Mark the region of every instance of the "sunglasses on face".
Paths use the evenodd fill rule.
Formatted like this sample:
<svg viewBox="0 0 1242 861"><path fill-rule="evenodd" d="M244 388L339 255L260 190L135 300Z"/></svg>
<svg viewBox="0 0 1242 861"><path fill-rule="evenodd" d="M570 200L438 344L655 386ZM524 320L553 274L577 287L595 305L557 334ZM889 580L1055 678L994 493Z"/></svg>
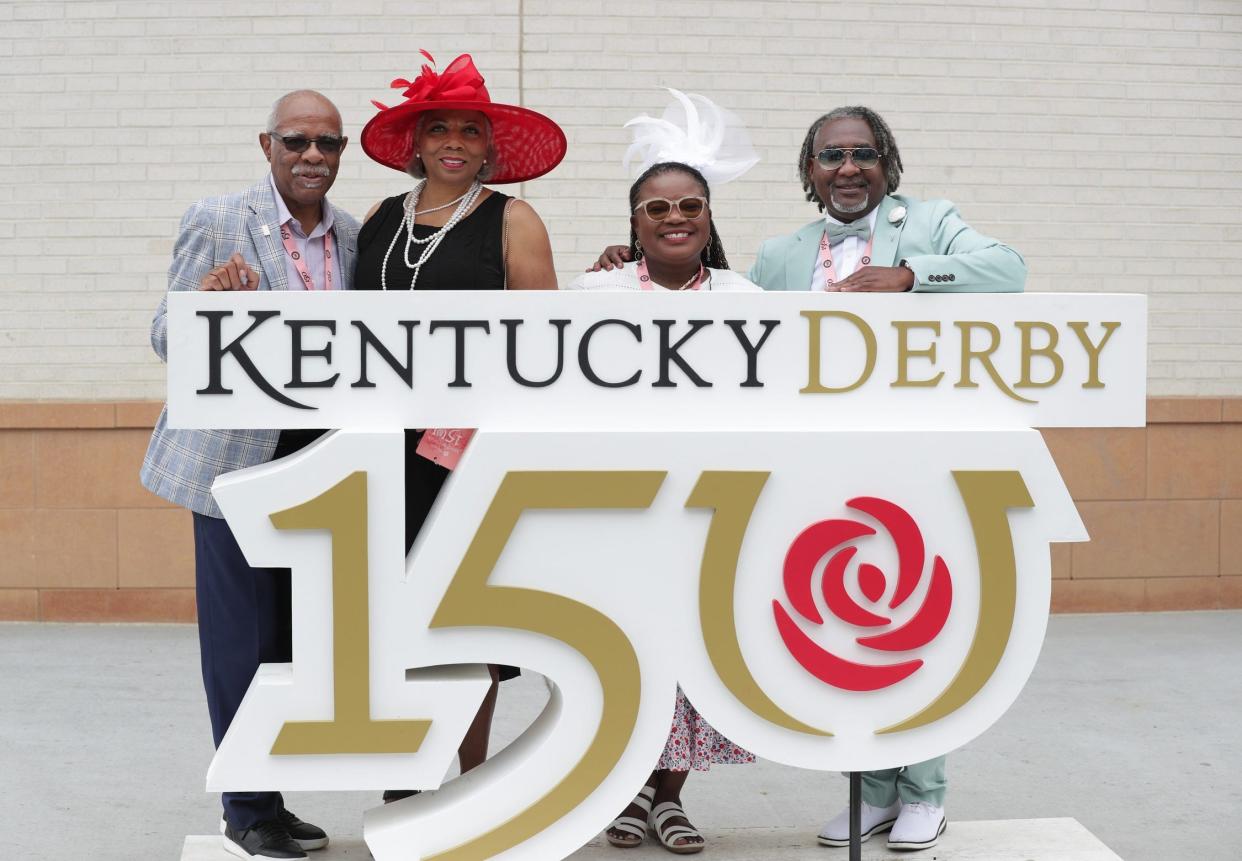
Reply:
<svg viewBox="0 0 1242 861"><path fill-rule="evenodd" d="M835 147L830 147L822 150L816 155L816 160L821 167L827 170L834 170L844 166L847 156L857 168L863 169L873 168L878 164L882 154L874 147L855 147L851 148Z"/></svg>
<svg viewBox="0 0 1242 861"><path fill-rule="evenodd" d="M294 153L300 154L306 151L313 142L321 154L334 154L340 151L344 142L343 138L332 136L323 136L312 139L302 135L293 135L285 136L269 131L269 136L274 139L279 140L286 149Z"/></svg>
<svg viewBox="0 0 1242 861"><path fill-rule="evenodd" d="M648 218L657 223L667 219L675 207L685 219L692 220L700 216L707 208L707 199L701 196L687 196L675 201L657 197L645 200L635 205L634 212L642 210Z"/></svg>

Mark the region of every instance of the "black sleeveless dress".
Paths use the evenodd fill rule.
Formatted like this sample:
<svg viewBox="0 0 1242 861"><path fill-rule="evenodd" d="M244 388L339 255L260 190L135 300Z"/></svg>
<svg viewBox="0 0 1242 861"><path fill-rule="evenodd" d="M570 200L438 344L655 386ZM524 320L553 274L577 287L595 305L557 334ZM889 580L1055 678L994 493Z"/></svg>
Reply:
<svg viewBox="0 0 1242 861"><path fill-rule="evenodd" d="M504 212L509 196L494 191L446 235L428 262L422 266L415 289L422 290L502 290L505 286L503 251ZM359 232L354 290L381 290L381 266L395 235L400 232L388 260L387 290L410 290L413 273L405 264L405 233L403 224L405 193L385 200ZM406 549L408 553L449 474L448 470L415 452L423 432L407 429L405 443ZM424 238L433 234L437 228L414 224L414 238ZM517 676L518 669L500 666L501 680ZM417 260L425 246L413 246L410 258Z"/></svg>

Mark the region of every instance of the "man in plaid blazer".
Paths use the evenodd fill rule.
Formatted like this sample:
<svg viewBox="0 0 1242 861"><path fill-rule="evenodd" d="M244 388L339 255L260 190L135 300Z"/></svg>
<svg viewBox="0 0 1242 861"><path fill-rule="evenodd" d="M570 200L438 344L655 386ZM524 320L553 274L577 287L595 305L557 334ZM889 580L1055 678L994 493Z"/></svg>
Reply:
<svg viewBox="0 0 1242 861"><path fill-rule="evenodd" d="M271 167L270 175L241 193L201 200L190 207L182 220L168 275L168 290L234 290L347 289L351 288L359 222L326 200L346 144L339 112L325 96L303 89L278 99L258 140ZM202 669L215 742L218 747L260 663L291 661L289 571L250 568L211 494L212 483L222 473L267 462L276 454L280 435L276 430L194 430L169 428L166 407L157 421L141 472L141 483L158 496L193 511L196 584ZM322 830L303 822L285 809L279 792L223 793L225 849L241 858L305 859L305 849L321 848L329 842ZM151 343L162 360L167 360L167 297L163 298L152 323Z"/></svg>

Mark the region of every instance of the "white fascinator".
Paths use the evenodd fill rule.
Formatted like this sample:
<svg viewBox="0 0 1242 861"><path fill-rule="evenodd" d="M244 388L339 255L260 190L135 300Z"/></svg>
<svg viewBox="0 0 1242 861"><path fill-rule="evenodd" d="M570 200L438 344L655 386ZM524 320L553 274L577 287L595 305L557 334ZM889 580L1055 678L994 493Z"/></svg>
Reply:
<svg viewBox="0 0 1242 861"><path fill-rule="evenodd" d="M657 163L671 161L684 163L700 171L712 187L739 178L760 161L745 128L737 117L702 95L684 93L675 89L667 88L673 99L658 119L645 114L630 120L624 127L632 130L634 140L626 151L623 161L626 171L636 159L641 161L637 174Z"/></svg>

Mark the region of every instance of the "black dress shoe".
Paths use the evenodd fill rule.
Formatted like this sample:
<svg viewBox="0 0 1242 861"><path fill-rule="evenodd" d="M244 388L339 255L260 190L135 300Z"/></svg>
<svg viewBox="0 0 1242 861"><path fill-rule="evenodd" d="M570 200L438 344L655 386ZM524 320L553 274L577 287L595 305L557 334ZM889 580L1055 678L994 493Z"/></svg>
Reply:
<svg viewBox="0 0 1242 861"><path fill-rule="evenodd" d="M282 808L279 813L279 819L295 842L304 850L315 850L324 848L328 845L329 839L325 831L317 826L302 821L292 812Z"/></svg>
<svg viewBox="0 0 1242 861"><path fill-rule="evenodd" d="M230 824L226 824L223 842L224 849L234 856L244 859L285 859L285 861L308 861L308 857L279 820L271 820L258 823L250 829L237 830Z"/></svg>
<svg viewBox="0 0 1242 861"><path fill-rule="evenodd" d="M304 822L293 813L282 808L278 816L279 820L289 832L291 836L301 849L307 851L325 848L329 842L329 838L324 830L312 824ZM222 816L220 827L221 834L225 834L228 826L227 818Z"/></svg>

